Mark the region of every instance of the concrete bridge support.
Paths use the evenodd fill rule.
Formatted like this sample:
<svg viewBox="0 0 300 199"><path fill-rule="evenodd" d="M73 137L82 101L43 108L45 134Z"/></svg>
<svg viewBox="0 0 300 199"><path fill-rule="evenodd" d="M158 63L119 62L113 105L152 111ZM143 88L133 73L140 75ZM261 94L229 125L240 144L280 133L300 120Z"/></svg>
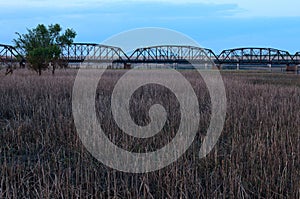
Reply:
<svg viewBox="0 0 300 199"><path fill-rule="evenodd" d="M291 72L298 73L298 65L292 65L292 66L288 64L286 66L286 72Z"/></svg>

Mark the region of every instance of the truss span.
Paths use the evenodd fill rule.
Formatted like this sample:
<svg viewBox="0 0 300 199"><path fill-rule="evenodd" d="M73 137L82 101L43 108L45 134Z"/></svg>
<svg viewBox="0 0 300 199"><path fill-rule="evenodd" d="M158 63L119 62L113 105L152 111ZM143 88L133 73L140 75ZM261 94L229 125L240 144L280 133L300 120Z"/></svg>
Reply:
<svg viewBox="0 0 300 199"><path fill-rule="evenodd" d="M295 55L293 56L293 60L297 62L299 65L300 63L300 52L299 52L295 53Z"/></svg>
<svg viewBox="0 0 300 199"><path fill-rule="evenodd" d="M294 64L300 61L295 59L294 59L292 55L291 56L289 52L277 49L271 48L238 48L234 49L231 49L222 51L220 55L218 57L218 61L222 64L232 64L236 63L241 64L251 64L255 65L264 64Z"/></svg>
<svg viewBox="0 0 300 199"><path fill-rule="evenodd" d="M18 63L23 60L25 59L23 57L13 46L9 45L0 44L0 64L3 66L11 66L16 63Z"/></svg>
<svg viewBox="0 0 300 199"><path fill-rule="evenodd" d="M131 63L180 63L203 62L213 61L217 60L217 57L212 50L198 47L190 46L167 45L164 45L160 46L154 46L142 48L139 48L134 51L129 58Z"/></svg>
<svg viewBox="0 0 300 199"><path fill-rule="evenodd" d="M70 63L79 63L84 61L101 63L118 61L127 60L128 60L128 58L121 48L112 46L102 45L91 43L72 43L74 44L63 46L61 46L62 52L62 53L61 57L66 60Z"/></svg>

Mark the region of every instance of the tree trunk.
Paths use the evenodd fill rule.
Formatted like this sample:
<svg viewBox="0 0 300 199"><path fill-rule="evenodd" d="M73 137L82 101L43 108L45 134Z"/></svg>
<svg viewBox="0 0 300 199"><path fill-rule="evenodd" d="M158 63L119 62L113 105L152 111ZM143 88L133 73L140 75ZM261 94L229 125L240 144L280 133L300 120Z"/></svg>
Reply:
<svg viewBox="0 0 300 199"><path fill-rule="evenodd" d="M52 75L54 75L55 71L55 64L53 64L52 71Z"/></svg>
<svg viewBox="0 0 300 199"><path fill-rule="evenodd" d="M41 76L41 67L39 67L38 72L39 76Z"/></svg>

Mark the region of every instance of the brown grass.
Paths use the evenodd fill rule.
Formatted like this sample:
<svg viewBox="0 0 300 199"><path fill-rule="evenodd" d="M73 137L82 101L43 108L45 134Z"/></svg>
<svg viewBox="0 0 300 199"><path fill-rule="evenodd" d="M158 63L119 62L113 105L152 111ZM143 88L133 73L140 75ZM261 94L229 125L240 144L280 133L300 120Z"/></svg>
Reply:
<svg viewBox="0 0 300 199"><path fill-rule="evenodd" d="M196 140L187 152L178 161L159 171L143 174L128 174L111 169L100 163L87 152L77 135L72 116L72 88L76 72L72 70L58 71L54 77L47 73L39 77L34 73L20 70L9 76L0 75L0 198L89 198L93 197L104 198L300 198L300 76L286 74L224 73L223 77L225 83L228 101L227 115L224 129L217 145L206 159L198 159L201 138L207 128L210 117L210 103L205 85L193 71L183 72L192 83L200 102L201 123ZM144 88L137 91L132 110L133 116L137 123L146 124L148 121L146 109L153 103L148 101L141 105L137 103L142 93L146 97L153 94L152 98L168 107L170 121L160 134L154 137L150 145L142 140L135 140L121 133L112 121L108 108L111 88L123 71L108 71L104 79L99 85L99 95L104 102L97 104L98 115L103 127L109 132L108 136L118 145L132 151L154 150L163 146L173 137L178 127L178 105L169 92L161 88L156 92L150 88Z"/></svg>

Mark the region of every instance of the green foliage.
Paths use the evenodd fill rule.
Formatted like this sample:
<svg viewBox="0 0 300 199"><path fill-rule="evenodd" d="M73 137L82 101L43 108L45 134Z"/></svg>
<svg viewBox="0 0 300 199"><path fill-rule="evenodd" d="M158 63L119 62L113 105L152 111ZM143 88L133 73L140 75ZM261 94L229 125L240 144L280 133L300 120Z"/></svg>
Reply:
<svg viewBox="0 0 300 199"><path fill-rule="evenodd" d="M27 29L28 32L25 34L21 34L17 32L18 38L13 40L17 48L22 49L26 54L26 59L29 64L29 67L34 70L40 74L42 70L48 69L51 62L53 73L54 73L55 68L60 65L61 61L60 59L61 50L60 45L70 45L73 41L76 36L76 32L71 29L66 29L62 35L62 27L58 24L46 26L42 24L38 24L36 28L32 29Z"/></svg>

